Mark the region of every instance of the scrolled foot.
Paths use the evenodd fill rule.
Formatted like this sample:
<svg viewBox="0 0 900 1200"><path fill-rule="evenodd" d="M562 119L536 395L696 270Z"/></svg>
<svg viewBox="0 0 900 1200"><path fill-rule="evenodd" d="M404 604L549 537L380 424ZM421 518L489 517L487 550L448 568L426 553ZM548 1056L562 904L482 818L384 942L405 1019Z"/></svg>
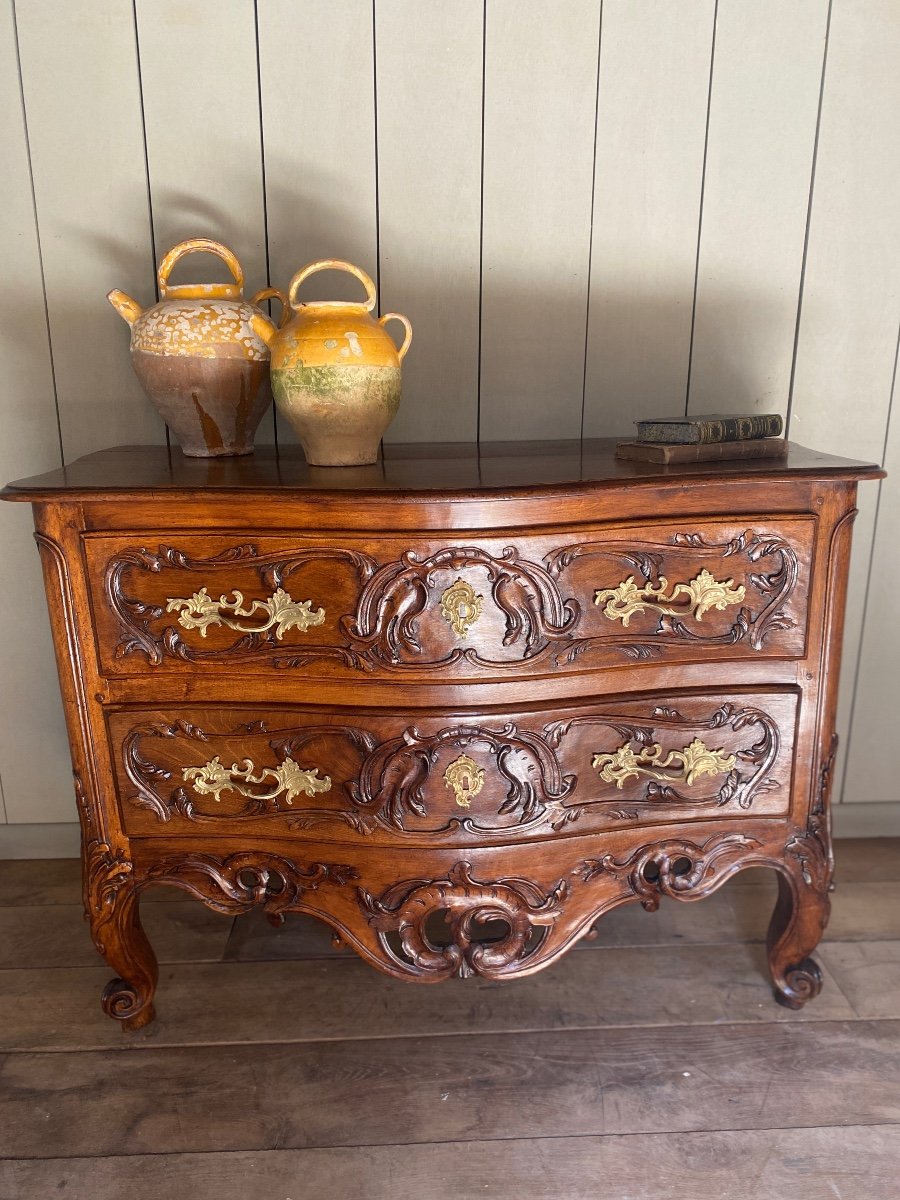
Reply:
<svg viewBox="0 0 900 1200"><path fill-rule="evenodd" d="M779 870L779 891L767 938L768 960L777 1002L796 1011L820 993L823 980L820 968L811 956L821 937L827 922L830 909L828 858L828 842L812 837L789 842L784 865Z"/></svg>
<svg viewBox="0 0 900 1200"><path fill-rule="evenodd" d="M105 1014L121 1022L124 1030L131 1032L141 1029L154 1019L155 1011L152 1001L152 994L142 994L135 986L120 978L115 978L105 986L101 999L101 1005Z"/></svg>
<svg viewBox="0 0 900 1200"><path fill-rule="evenodd" d="M821 970L814 959L806 958L794 967L788 969L784 974L783 982L775 981L774 997L780 1005L793 1010L798 1010L804 1006L807 1001L816 997L821 991L823 980Z"/></svg>

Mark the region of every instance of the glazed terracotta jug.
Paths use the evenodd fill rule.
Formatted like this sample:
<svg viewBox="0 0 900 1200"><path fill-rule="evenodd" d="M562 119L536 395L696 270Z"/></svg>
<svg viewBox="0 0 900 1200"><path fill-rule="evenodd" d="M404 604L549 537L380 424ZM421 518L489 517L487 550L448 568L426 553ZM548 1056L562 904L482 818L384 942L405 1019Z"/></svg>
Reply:
<svg viewBox="0 0 900 1200"><path fill-rule="evenodd" d="M398 410L401 396L401 362L409 347L413 331L407 317L391 313L375 319L376 292L372 279L360 268L340 260L322 260L306 265L291 281L287 298L294 317L282 328L270 336L272 386L277 410L284 414L296 432L310 465L345 466L376 462L381 437ZM298 289L312 274L333 269L346 271L358 278L367 291L364 304L329 301L301 303L296 300ZM399 350L383 326L393 319L405 326L405 337ZM261 321L253 326L263 338L269 330Z"/></svg>
<svg viewBox="0 0 900 1200"><path fill-rule="evenodd" d="M268 379L269 343L277 328L257 305L271 296L282 301L284 319L289 315L283 294L270 287L245 300L243 294L244 273L237 258L227 247L209 239L195 238L177 244L164 257L158 269L159 302L146 310L122 291L112 290L107 298L131 327L132 364L143 388L179 442L185 455L200 457L246 454L252 452L255 432L272 398ZM170 272L182 257L201 251L219 256L232 272L233 284L168 284Z"/></svg>

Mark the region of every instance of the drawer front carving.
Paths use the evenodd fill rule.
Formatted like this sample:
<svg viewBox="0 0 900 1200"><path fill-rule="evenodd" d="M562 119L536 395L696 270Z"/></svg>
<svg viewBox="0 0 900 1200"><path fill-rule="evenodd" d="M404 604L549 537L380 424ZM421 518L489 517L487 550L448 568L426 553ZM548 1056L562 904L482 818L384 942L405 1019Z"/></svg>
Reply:
<svg viewBox="0 0 900 1200"><path fill-rule="evenodd" d="M340 677L382 675L444 679L483 679L582 671L636 660L658 662L801 655L805 648L807 596L814 518L786 518L753 527L709 519L701 524L618 527L575 538L569 534L448 541L417 536L415 542L347 536L329 544L313 544L298 537L264 537L240 543L192 534L153 547L116 536L86 539L103 671L112 674L171 669L291 670L308 675Z"/></svg>
<svg viewBox="0 0 900 1200"><path fill-rule="evenodd" d="M249 830L300 837L325 836L397 844L477 844L486 837L513 840L553 837L565 829L580 833L659 821L734 816L751 809L756 816L781 815L788 811L797 709L796 694L788 690L738 695L727 693L605 700L561 709L555 721L532 709L497 715L423 713L414 718L361 710L346 724L330 712L252 712L236 708L191 709L190 717L164 712L110 714L124 822L133 835L232 836Z"/></svg>

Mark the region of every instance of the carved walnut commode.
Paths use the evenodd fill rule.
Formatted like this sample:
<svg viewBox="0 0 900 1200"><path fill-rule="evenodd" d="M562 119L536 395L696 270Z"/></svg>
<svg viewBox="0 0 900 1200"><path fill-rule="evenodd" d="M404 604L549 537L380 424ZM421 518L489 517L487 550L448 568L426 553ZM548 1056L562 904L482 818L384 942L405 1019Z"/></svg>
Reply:
<svg viewBox="0 0 900 1200"><path fill-rule="evenodd" d="M275 920L292 910L322 918L367 961L396 977L423 982L476 974L497 980L535 972L569 949L604 911L635 898L652 910L661 896L700 900L745 866L772 866L781 884L767 944L776 996L794 1008L818 992L822 979L811 957L827 919L832 865L827 807L843 610L857 480L881 476L877 468L792 448L789 459L670 467L615 462L612 441L569 444L407 448L368 468L310 469L296 450L259 450L248 459L190 460L153 446L110 450L8 488L4 496L33 503L68 722L83 836L86 906L96 947L118 975L103 992L103 1009L133 1030L151 1020L158 968L137 914L140 891L150 883L172 883L226 914L261 905Z"/></svg>

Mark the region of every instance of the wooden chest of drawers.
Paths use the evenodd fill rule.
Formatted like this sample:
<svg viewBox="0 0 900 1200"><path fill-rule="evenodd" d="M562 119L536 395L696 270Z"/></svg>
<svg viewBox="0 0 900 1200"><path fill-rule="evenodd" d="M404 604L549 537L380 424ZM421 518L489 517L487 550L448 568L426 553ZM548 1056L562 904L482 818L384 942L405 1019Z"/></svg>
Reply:
<svg viewBox="0 0 900 1200"><path fill-rule="evenodd" d="M795 1008L818 991L821 977L810 956L827 921L831 872L828 797L844 599L857 480L880 477L879 469L794 448L787 460L666 467L615 462L611 442L572 444L405 448L372 468L310 469L296 450L261 450L246 460L188 460L161 447L125 448L89 456L59 472L10 485L3 496L33 503L70 737L83 837L86 909L97 948L117 974L102 996L105 1010L132 1030L151 1020L158 969L139 920L138 896L149 883L171 883L227 914L262 905L276 922L289 910L314 914L371 963L397 977L428 983L459 974L503 978L535 972L566 951L607 910L628 900L701 899L746 866L767 865L779 871L779 897L768 940L776 997Z"/></svg>

